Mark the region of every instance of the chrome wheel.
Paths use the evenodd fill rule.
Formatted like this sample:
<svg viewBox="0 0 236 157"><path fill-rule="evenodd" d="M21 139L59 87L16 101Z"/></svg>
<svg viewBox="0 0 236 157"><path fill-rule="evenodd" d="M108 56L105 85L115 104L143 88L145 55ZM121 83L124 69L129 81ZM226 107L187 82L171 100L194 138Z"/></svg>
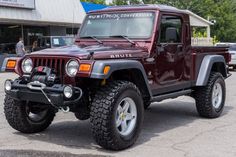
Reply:
<svg viewBox="0 0 236 157"><path fill-rule="evenodd" d="M117 108L116 115L116 125L117 129L120 134L120 135L125 136L129 135L134 129L136 125L137 119L137 110L135 102L130 98L129 97L125 97L120 103Z"/></svg>
<svg viewBox="0 0 236 157"><path fill-rule="evenodd" d="M223 92L222 87L220 83L215 83L213 88L212 95L212 103L214 108L217 109L220 107L223 99Z"/></svg>

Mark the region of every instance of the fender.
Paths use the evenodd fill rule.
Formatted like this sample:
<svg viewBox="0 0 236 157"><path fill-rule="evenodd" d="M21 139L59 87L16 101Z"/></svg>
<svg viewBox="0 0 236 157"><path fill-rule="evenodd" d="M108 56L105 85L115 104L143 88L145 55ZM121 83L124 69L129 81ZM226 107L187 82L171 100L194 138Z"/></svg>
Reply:
<svg viewBox="0 0 236 157"><path fill-rule="evenodd" d="M152 94L148 81L146 73L143 66L139 61L131 60L99 60L101 61L96 61L94 64L92 72L90 77L96 79L107 79L110 77L112 73L118 70L136 69L137 69L141 72L143 77L150 96L152 96ZM108 74L106 76L103 72L105 66L110 66L110 70Z"/></svg>
<svg viewBox="0 0 236 157"><path fill-rule="evenodd" d="M201 64L197 80L196 85L197 86L203 86L207 85L207 84L211 71L212 68L214 63L223 63L224 67L224 72L221 74L225 77L227 77L226 63L224 57L220 55L208 55L206 56L205 56Z"/></svg>

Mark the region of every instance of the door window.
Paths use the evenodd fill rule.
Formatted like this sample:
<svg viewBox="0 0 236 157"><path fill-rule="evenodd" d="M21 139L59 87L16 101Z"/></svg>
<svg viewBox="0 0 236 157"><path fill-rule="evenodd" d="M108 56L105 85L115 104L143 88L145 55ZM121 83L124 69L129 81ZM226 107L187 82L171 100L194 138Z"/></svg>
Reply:
<svg viewBox="0 0 236 157"><path fill-rule="evenodd" d="M182 21L180 17L176 16L162 16L160 30L159 42L162 43L181 43L182 41Z"/></svg>

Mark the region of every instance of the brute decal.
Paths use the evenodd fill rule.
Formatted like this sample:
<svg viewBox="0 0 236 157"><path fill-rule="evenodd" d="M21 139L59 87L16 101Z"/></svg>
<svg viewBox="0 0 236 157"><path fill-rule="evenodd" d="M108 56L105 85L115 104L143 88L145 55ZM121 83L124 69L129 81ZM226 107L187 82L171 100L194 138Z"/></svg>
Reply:
<svg viewBox="0 0 236 157"><path fill-rule="evenodd" d="M113 55L110 55L110 58L127 58L132 57L132 54L117 54Z"/></svg>

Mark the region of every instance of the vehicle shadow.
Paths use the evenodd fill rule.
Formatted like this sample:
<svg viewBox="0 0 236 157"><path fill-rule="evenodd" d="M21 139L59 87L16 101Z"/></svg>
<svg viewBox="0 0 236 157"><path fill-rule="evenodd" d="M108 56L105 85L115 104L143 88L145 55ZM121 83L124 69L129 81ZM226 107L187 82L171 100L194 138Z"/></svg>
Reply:
<svg viewBox="0 0 236 157"><path fill-rule="evenodd" d="M196 120L201 119L198 115L195 106L195 102L188 102L175 100L171 101L154 104L147 110L145 112L145 117L141 135L136 143L133 147L143 144L149 141L154 137L158 136L162 133L176 128L186 126ZM55 144L71 148L76 148L95 149L104 152L110 152L103 149L96 144L93 139L91 134L89 120L85 121L70 121L58 122L54 123L45 131L41 133L34 134L28 135L17 132L15 134L27 137L30 140L37 141L41 141ZM224 111L223 116L233 108L227 106Z"/></svg>

